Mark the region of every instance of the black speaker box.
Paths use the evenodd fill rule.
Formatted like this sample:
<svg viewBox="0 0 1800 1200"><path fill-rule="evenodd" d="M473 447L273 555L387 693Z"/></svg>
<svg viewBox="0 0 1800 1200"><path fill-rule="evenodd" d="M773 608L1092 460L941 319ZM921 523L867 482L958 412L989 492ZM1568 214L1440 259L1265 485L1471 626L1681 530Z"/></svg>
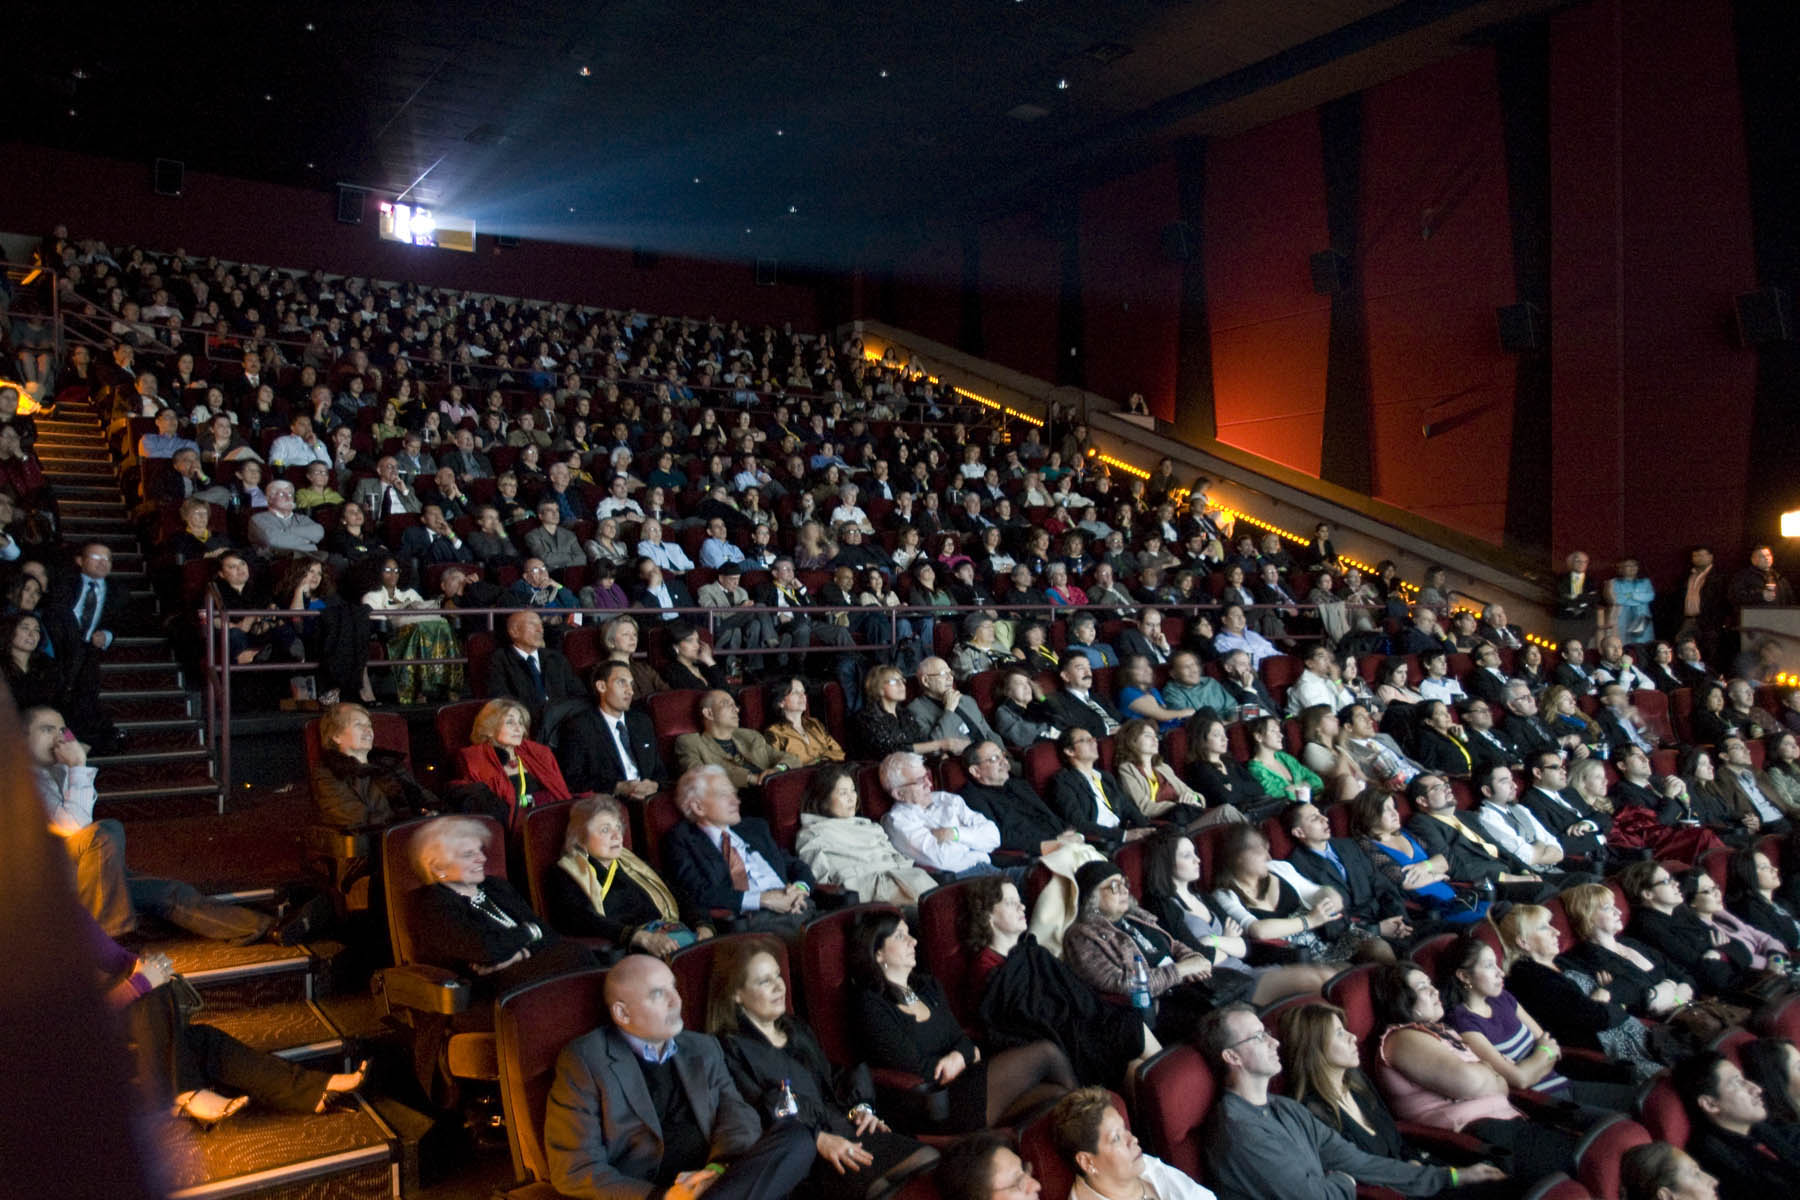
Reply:
<svg viewBox="0 0 1800 1200"><path fill-rule="evenodd" d="M337 207L336 219L340 223L355 225L362 223L364 215L364 206L367 193L363 189L339 185L337 189L336 203Z"/></svg>
<svg viewBox="0 0 1800 1200"><path fill-rule="evenodd" d="M156 158L153 164L153 190L155 194L165 196L180 196L183 190L185 168L181 161L162 158Z"/></svg>
<svg viewBox="0 0 1800 1200"><path fill-rule="evenodd" d="M1737 295L1735 299L1736 315L1741 343L1748 347L1792 340L1794 336L1789 296L1784 288L1768 286L1757 290Z"/></svg>
<svg viewBox="0 0 1800 1200"><path fill-rule="evenodd" d="M1499 339L1502 350L1510 352L1524 352L1543 349L1545 332L1543 312L1538 306L1529 302L1521 302L1513 305L1500 307L1496 310Z"/></svg>
<svg viewBox="0 0 1800 1200"><path fill-rule="evenodd" d="M1349 286L1350 263L1346 256L1334 250L1327 250L1310 255L1309 266L1313 290L1318 294L1335 296L1344 292Z"/></svg>

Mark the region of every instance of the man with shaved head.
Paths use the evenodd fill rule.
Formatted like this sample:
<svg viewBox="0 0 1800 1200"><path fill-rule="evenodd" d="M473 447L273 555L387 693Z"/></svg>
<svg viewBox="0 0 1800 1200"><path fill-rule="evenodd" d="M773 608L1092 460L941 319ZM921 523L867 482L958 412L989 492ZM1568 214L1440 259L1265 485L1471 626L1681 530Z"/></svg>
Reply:
<svg viewBox="0 0 1800 1200"><path fill-rule="evenodd" d="M593 1200L662 1198L692 1200L706 1193L716 1200L774 1199L792 1194L811 1169L816 1153L813 1137L799 1120L778 1122L765 1135L756 1111L738 1094L715 1038L683 1030L682 1000L669 967L652 956L631 953L609 971L603 988L609 1024L576 1039L559 1056L543 1124L552 1185L564 1196Z"/></svg>
<svg viewBox="0 0 1800 1200"><path fill-rule="evenodd" d="M587 694L565 656L545 644L544 624L538 612L525 610L512 613L505 624L509 646L495 650L489 662L486 694L491 697L508 697L518 700L530 708L535 726L549 702L565 700L585 701Z"/></svg>

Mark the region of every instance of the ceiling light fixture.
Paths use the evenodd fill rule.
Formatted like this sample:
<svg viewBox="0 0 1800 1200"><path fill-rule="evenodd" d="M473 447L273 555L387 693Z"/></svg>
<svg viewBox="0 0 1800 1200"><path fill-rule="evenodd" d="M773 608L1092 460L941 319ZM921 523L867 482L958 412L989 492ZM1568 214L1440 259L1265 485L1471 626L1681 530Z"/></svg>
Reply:
<svg viewBox="0 0 1800 1200"><path fill-rule="evenodd" d="M781 137L785 135L785 129L777 129L775 133L777 137Z"/></svg>
<svg viewBox="0 0 1800 1200"><path fill-rule="evenodd" d="M797 214L797 206L791 204L788 209L788 214Z"/></svg>
<svg viewBox="0 0 1800 1200"><path fill-rule="evenodd" d="M885 79L889 77L889 73L885 68L879 72L879 78Z"/></svg>
<svg viewBox="0 0 1800 1200"><path fill-rule="evenodd" d="M701 177L696 176L692 178L692 182L695 184L701 183Z"/></svg>
<svg viewBox="0 0 1800 1200"><path fill-rule="evenodd" d="M1069 89L1069 81L1065 78L1057 80L1057 89L1065 91Z"/></svg>
<svg viewBox="0 0 1800 1200"><path fill-rule="evenodd" d="M272 94L268 93L264 93L263 98L265 102L272 102L273 98Z"/></svg>
<svg viewBox="0 0 1800 1200"><path fill-rule="evenodd" d="M578 70L578 75L584 78L591 77L592 71L589 66L583 65Z"/></svg>
<svg viewBox="0 0 1800 1200"><path fill-rule="evenodd" d="M315 24L311 22L307 22L304 27L305 31L310 32L314 32L316 28Z"/></svg>

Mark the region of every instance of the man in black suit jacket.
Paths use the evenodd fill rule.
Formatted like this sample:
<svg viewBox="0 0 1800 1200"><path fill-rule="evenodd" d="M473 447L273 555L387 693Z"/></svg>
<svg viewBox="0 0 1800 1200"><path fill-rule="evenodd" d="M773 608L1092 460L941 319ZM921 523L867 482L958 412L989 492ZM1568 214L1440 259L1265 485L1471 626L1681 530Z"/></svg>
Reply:
<svg viewBox="0 0 1800 1200"><path fill-rule="evenodd" d="M1692 1126L1687 1149L1699 1165L1718 1179L1720 1200L1765 1200L1769 1197L1791 1194L1800 1171L1800 1138L1771 1122L1761 1090L1744 1077L1740 1068L1722 1054L1708 1050L1690 1056L1675 1067L1670 1078L1687 1111Z"/></svg>
<svg viewBox="0 0 1800 1200"><path fill-rule="evenodd" d="M1486 838L1471 814L1467 821L1455 807L1455 797L1444 777L1422 773L1408 785L1407 796L1416 811L1405 827L1431 855L1442 855L1447 861L1451 881L1492 886L1498 895L1515 903L1542 903L1556 893L1556 886L1528 873L1510 871L1504 852Z"/></svg>
<svg viewBox="0 0 1800 1200"><path fill-rule="evenodd" d="M444 563L473 563L473 554L464 542L454 533L439 504L435 502L424 505L420 524L408 526L402 535L398 549L399 554L411 567L416 586L422 584L425 569L432 565Z"/></svg>
<svg viewBox="0 0 1800 1200"><path fill-rule="evenodd" d="M534 726L543 737L542 717L548 704L560 701L583 701L587 695L563 653L545 646L543 621L535 611L526 610L512 614L507 621L506 631L510 644L496 649L489 662L486 693L490 697L511 697L526 705L532 712Z"/></svg>
<svg viewBox="0 0 1800 1200"><path fill-rule="evenodd" d="M720 1200L773 1200L790 1195L805 1179L817 1158L813 1137L800 1121L773 1122L765 1133L755 1107L741 1097L714 1037L685 1030L673 974L663 962L644 954L630 954L610 971L603 986L608 1021L567 1045L558 1056L544 1123L544 1142L553 1185L559 1195L594 1200L618 1196L693 1195L691 1175L706 1181L706 1190ZM724 1167L718 1175L709 1174L709 1163Z"/></svg>
<svg viewBox="0 0 1800 1200"><path fill-rule="evenodd" d="M1440 700L1429 700L1417 706L1412 758L1424 768L1456 778L1467 778L1473 773L1474 757L1462 741L1454 733L1448 704Z"/></svg>
<svg viewBox="0 0 1800 1200"><path fill-rule="evenodd" d="M962 758L970 777L959 792L970 808L994 821L1001 831L1001 848L1037 857L1051 852L1065 844L1083 842L1082 835L1056 813L1024 778L1013 775L1004 747L997 742L980 740L972 742L965 750Z"/></svg>
<svg viewBox="0 0 1800 1200"><path fill-rule="evenodd" d="M1583 860L1594 873L1604 874L1606 859L1605 834L1611 828L1612 818L1593 809L1567 784L1568 771L1559 752L1539 751L1528 756L1529 785L1518 799L1563 846L1567 858Z"/></svg>
<svg viewBox="0 0 1800 1200"><path fill-rule="evenodd" d="M1123 715L1107 699L1092 692L1092 666L1086 654L1080 651L1065 651L1059 661L1059 676L1063 687L1046 698L1045 702L1061 728L1083 728L1096 738L1111 736L1123 722Z"/></svg>
<svg viewBox="0 0 1800 1200"><path fill-rule="evenodd" d="M1461 719L1465 734L1464 745L1471 758L1471 774L1477 774L1496 765L1504 765L1515 768L1523 765L1523 754L1505 733L1494 726L1495 706L1481 698L1471 698L1461 708Z"/></svg>
<svg viewBox="0 0 1800 1200"><path fill-rule="evenodd" d="M1488 643L1502 648L1521 649L1524 644L1523 632L1520 626L1508 623L1504 606L1497 604L1489 604L1483 609L1476 635Z"/></svg>
<svg viewBox="0 0 1800 1200"><path fill-rule="evenodd" d="M1154 607L1143 609L1138 615L1136 626L1128 623L1120 632L1117 651L1122 662L1126 656L1137 655L1145 657L1155 666L1167 663L1173 656L1176 649L1168 640L1163 630L1163 613Z"/></svg>
<svg viewBox="0 0 1800 1200"><path fill-rule="evenodd" d="M1286 862L1307 880L1336 889L1344 902L1344 915L1378 928L1384 939L1403 941L1410 936L1411 928L1405 918L1405 896L1397 884L1385 874L1377 870L1354 838L1332 838L1329 819L1312 803L1293 803L1283 810L1281 818L1295 845Z"/></svg>
<svg viewBox="0 0 1800 1200"><path fill-rule="evenodd" d="M1505 693L1509 680L1502 669L1499 652L1492 644L1484 642L1473 651L1474 666L1460 679L1464 692L1469 696L1481 698L1497 709L1505 708Z"/></svg>
<svg viewBox="0 0 1800 1200"><path fill-rule="evenodd" d="M87 653L97 655L109 649L126 621L129 610L129 590L124 584L109 580L112 564L112 552L104 543L90 542L79 547L73 568L62 571L54 578L52 590L55 602L72 616Z"/></svg>
<svg viewBox="0 0 1800 1200"><path fill-rule="evenodd" d="M742 818L738 794L722 766L704 765L688 769L677 782L675 802L685 819L664 837L664 856L669 868L669 878L687 924L726 924L733 931L797 932L813 912L811 893L815 881L804 862L778 848L765 821Z"/></svg>
<svg viewBox="0 0 1800 1200"><path fill-rule="evenodd" d="M663 620L673 620L692 615L674 611L678 609L696 607L695 599L684 581L677 575L665 572L650 558L640 558L637 563L639 583L632 596L634 605L659 612Z"/></svg>
<svg viewBox="0 0 1800 1200"><path fill-rule="evenodd" d="M1109 853L1125 842L1147 835L1152 827L1113 774L1098 767L1098 744L1094 734L1082 727L1065 728L1057 743L1065 766L1050 778L1048 804L1068 827L1097 842Z"/></svg>
<svg viewBox="0 0 1800 1200"><path fill-rule="evenodd" d="M769 580L752 590L751 595L756 605L776 609L768 618L776 633L776 642L780 647L802 649L814 644L849 646L853 641L847 629L830 621L827 614L792 613L779 610L812 607L815 602L797 576L793 560L788 557L777 558L772 567ZM790 660L788 655L777 656L777 666L787 666Z"/></svg>
<svg viewBox="0 0 1800 1200"><path fill-rule="evenodd" d="M610 793L623 799L642 801L655 794L668 779L668 772L658 753L654 725L647 712L633 709L634 687L629 663L608 659L595 667L591 677L598 706L569 716L558 726L555 750L571 793Z"/></svg>
<svg viewBox="0 0 1800 1200"><path fill-rule="evenodd" d="M1564 639L1558 648L1561 659L1553 675L1555 682L1573 691L1578 697L1593 694L1599 685L1587 663L1586 647L1579 638Z"/></svg>

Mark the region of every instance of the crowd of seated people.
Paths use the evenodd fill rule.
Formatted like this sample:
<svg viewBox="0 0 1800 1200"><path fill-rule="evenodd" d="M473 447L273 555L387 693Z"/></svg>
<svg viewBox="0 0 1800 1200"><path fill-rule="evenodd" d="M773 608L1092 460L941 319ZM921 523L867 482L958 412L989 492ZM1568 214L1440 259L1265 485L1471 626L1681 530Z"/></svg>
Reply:
<svg viewBox="0 0 1800 1200"><path fill-rule="evenodd" d="M1064 1171L1099 1196L1135 1180L1162 1195L1350 1196L1359 1181L1421 1196L1476 1185L1521 1195L1546 1171L1574 1171L1578 1134L1631 1083L1692 1062L1701 1012L1728 1031L1780 1008L1800 930L1798 707L1727 637L1737 612L1787 595L1765 549L1729 580L1704 556L1667 606L1635 572L1600 582L1582 555L1556 583L1557 648L1526 637L1498 604L1459 613L1439 571L1406 586L1391 563L1367 572L1339 558L1326 525L1309 545L1245 534L1168 464L1121 485L1067 415L1010 437L928 381L841 345L787 331L498 300L132 253L98 263L71 246L70 302L116 312L112 289L161 295L176 320L140 338L127 326L109 360L62 364L111 414L174 611L214 587L233 663L310 662L326 699L373 699L372 644L401 702L487 701L444 765L464 789L434 795L371 744L366 706L327 708L315 792L323 823L375 833L421 815L445 823L418 839L420 959L468 975L484 1000L542 974L607 960L607 1021L559 1061L546 1146L558 1189L577 1197L642 1186L778 1196L858 1173L871 1185L930 1163L904 1135L975 1135L937 1170L945 1195L1020 1188L1021 1154L980 1129L1050 1121ZM788 1018L777 950L723 959L703 1034L684 1030L666 958L713 936L753 931L791 956L847 907L844 1013L855 1057ZM1689 1081L1700 1169L1800 1169L1789 1139L1719 1065ZM1165 1055L1196 1048L1219 1093L1192 1144L1138 1151ZM567 804L541 914L486 866L476 819L492 816L516 843L540 811ZM1333 999L1348 977L1375 999L1313 1029L1268 1029L1248 1003ZM640 1073L669 1139L657 1155L628 1126L626 1069ZM907 1092L844 1078L859 1064L922 1081ZM1461 1159L1422 1149L1427 1130L1462 1135ZM1131 1102L1118 1111L1080 1084L1121 1087ZM966 958L977 970L939 979L932 967Z"/></svg>

